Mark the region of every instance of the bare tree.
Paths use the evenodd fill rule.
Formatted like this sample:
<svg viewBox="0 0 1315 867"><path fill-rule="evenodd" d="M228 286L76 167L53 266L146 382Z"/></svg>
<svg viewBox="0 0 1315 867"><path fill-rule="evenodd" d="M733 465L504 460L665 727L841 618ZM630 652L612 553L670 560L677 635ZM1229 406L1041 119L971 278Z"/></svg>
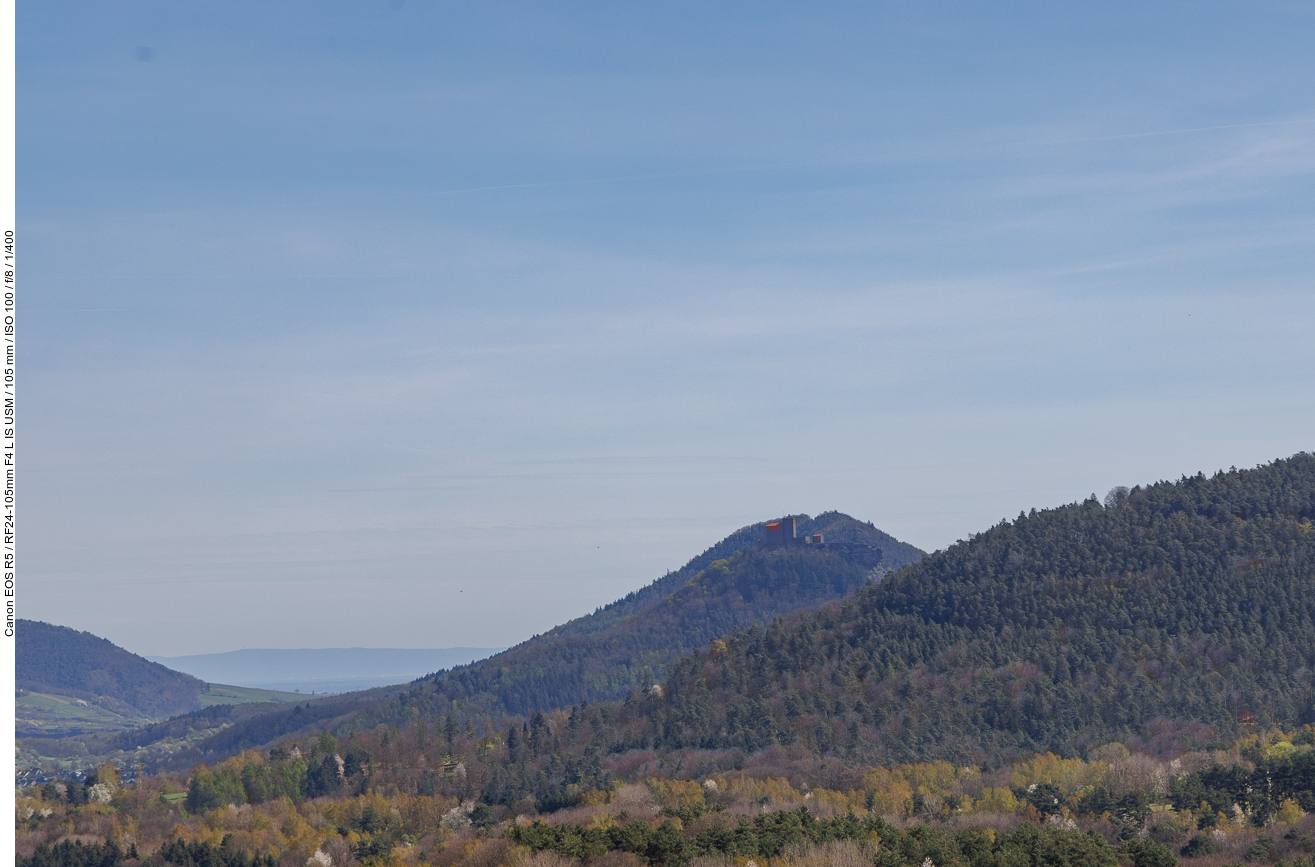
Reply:
<svg viewBox="0 0 1315 867"><path fill-rule="evenodd" d="M1104 502L1105 509L1112 509L1122 507L1128 502L1130 490L1127 486L1116 486L1109 491L1105 497Z"/></svg>

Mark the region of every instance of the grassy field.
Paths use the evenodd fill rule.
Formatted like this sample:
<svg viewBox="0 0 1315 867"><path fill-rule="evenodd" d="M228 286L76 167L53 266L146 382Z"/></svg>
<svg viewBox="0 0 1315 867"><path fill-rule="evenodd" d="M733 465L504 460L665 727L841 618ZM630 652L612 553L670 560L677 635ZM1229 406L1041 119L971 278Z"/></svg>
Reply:
<svg viewBox="0 0 1315 867"><path fill-rule="evenodd" d="M57 773L79 768L93 767L114 755L113 751L93 754L87 753L82 735L106 735L145 725L156 721L131 713L126 715L92 700L81 700L71 696L23 691L16 702L16 726L19 738L16 759L20 770L41 769L48 773ZM200 696L201 706L312 702L329 696L270 690L212 683L208 692ZM155 751L157 759L182 745L198 740L219 729L207 729L203 726L146 748Z"/></svg>
<svg viewBox="0 0 1315 867"><path fill-rule="evenodd" d="M38 736L59 737L70 731L89 733L120 730L149 723L150 719L140 715L125 715L94 702L63 695L24 691L16 700L16 725L23 736Z"/></svg>
<svg viewBox="0 0 1315 867"><path fill-rule="evenodd" d="M20 737L63 737L73 734L95 734L119 731L148 724L155 721L139 713L124 712L122 704L113 709L95 700L86 700L59 694L24 691L16 700L16 726ZM313 699L308 695L228 685L212 684L209 691L200 696L201 706L265 703L291 703Z"/></svg>
<svg viewBox="0 0 1315 867"><path fill-rule="evenodd" d="M284 692L245 687L216 684L211 684L208 693L203 693L200 697L203 706L226 704L240 704L270 702L297 702L310 699L310 695L288 692Z"/></svg>

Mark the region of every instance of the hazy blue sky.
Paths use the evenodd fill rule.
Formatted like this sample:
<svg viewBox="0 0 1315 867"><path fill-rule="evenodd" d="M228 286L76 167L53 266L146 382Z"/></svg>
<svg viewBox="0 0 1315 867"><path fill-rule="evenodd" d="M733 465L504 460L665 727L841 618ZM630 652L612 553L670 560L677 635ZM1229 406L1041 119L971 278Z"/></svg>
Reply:
<svg viewBox="0 0 1315 867"><path fill-rule="evenodd" d="M845 510L927 550L942 547L1027 508L1060 505L1112 487L1261 462L1315 447L1315 8L1308 3L905 3L132 2L22 2L18 9L22 566L22 615L91 630L138 652L175 656L252 647L509 645L645 584L740 526L787 512Z"/></svg>

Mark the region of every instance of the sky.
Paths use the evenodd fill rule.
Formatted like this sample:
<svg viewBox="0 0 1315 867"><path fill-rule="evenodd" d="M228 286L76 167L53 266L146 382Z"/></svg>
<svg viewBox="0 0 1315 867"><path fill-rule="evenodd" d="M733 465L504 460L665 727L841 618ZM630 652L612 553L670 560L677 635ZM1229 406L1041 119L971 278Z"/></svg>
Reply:
<svg viewBox="0 0 1315 867"><path fill-rule="evenodd" d="M789 513L841 510L931 552L1029 509L1054 507L1122 486L1258 464L1315 447L1315 53L1315 8L1306 3L812 3L224 2L28 2L18 4L19 515L20 616L86 629L141 654L186 655L248 648L508 646L656 580L739 527Z"/></svg>

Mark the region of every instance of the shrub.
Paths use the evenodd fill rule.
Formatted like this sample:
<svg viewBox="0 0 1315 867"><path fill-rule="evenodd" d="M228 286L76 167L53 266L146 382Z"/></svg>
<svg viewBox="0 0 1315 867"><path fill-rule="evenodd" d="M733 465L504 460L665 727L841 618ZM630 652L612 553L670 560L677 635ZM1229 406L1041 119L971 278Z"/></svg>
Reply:
<svg viewBox="0 0 1315 867"><path fill-rule="evenodd" d="M1124 844L1122 852L1129 859L1134 867L1176 867L1177 859L1169 847L1150 839L1144 838L1133 838Z"/></svg>
<svg viewBox="0 0 1315 867"><path fill-rule="evenodd" d="M1206 835L1196 834L1184 844L1180 850L1180 854L1185 857L1197 857L1215 854L1219 850L1214 841Z"/></svg>

